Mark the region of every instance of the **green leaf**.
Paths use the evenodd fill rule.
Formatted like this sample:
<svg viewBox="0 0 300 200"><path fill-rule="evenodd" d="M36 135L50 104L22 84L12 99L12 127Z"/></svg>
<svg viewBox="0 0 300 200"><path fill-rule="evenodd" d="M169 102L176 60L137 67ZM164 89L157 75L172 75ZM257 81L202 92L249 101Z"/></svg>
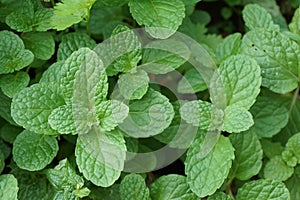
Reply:
<svg viewBox="0 0 300 200"><path fill-rule="evenodd" d="M147 31L152 37L157 38L164 39L170 37L178 28L181 24L183 19L185 16L185 10L184 3L180 0L169 0L171 1L163 0L145 0L141 1L137 0L130 0L129 5L130 11L133 17L139 25L145 25Z"/></svg>
<svg viewBox="0 0 300 200"><path fill-rule="evenodd" d="M52 28L50 24L50 18L52 17L53 13L53 9L49 8L45 8L40 4L42 3L32 0L25 0L20 4L19 5L20 7L16 10L8 15L6 18L6 24L11 28L19 32L43 31L46 31Z"/></svg>
<svg viewBox="0 0 300 200"><path fill-rule="evenodd" d="M106 7L120 7L125 4L128 3L129 0L104 0L100 1L97 1L97 6Z"/></svg>
<svg viewBox="0 0 300 200"><path fill-rule="evenodd" d="M233 106L235 105L226 107L225 112L224 123L222 129L224 131L231 133L237 133L248 130L254 123L251 113L244 108L243 107Z"/></svg>
<svg viewBox="0 0 300 200"><path fill-rule="evenodd" d="M3 154L1 148L0 150L0 174L1 174L5 166L5 161L4 152Z"/></svg>
<svg viewBox="0 0 300 200"><path fill-rule="evenodd" d="M280 153L282 153L284 149L282 145L278 142L272 142L267 139L261 139L261 143L263 150L264 155L268 158L270 159L275 156L280 155L282 154Z"/></svg>
<svg viewBox="0 0 300 200"><path fill-rule="evenodd" d="M5 174L0 176L0 199L7 200L16 200L18 199L17 196L19 188L18 187L18 183L16 178L11 174Z"/></svg>
<svg viewBox="0 0 300 200"><path fill-rule="evenodd" d="M204 132L200 132L190 147L187 153L187 157L185 163L185 172L187 176L187 181L190 186L191 190L200 197L204 197L211 194L215 193L218 188L220 188L228 174L232 164L232 160L234 159L234 149L231 144L228 138L221 135L214 148L210 151L206 157L200 159L200 154L201 146L204 145L203 142L205 136Z"/></svg>
<svg viewBox="0 0 300 200"><path fill-rule="evenodd" d="M23 41L15 34L12 32L4 30L5 31L0 31L0 41L1 39L0 48L0 74L5 74L20 70L21 69L29 65L33 61L34 57L33 53L30 51L25 49Z"/></svg>
<svg viewBox="0 0 300 200"><path fill-rule="evenodd" d="M17 136L21 131L22 131L24 130L20 127L14 126L10 124L6 124L2 126L0 130L0 136L4 141L9 143L12 144Z"/></svg>
<svg viewBox="0 0 300 200"><path fill-rule="evenodd" d="M72 110L72 106L69 104L65 105L63 105L57 108L52 111L48 118L48 121L52 129L56 130L61 134L69 134L69 133L73 134L77 134L77 132L73 115Z"/></svg>
<svg viewBox="0 0 300 200"><path fill-rule="evenodd" d="M285 185L281 182L276 181L272 180L258 179L260 180L256 180L245 183L241 188L239 188L236 198L237 200L254 199L271 199L284 200L288 200L290 199L290 195L288 190Z"/></svg>
<svg viewBox="0 0 300 200"><path fill-rule="evenodd" d="M91 188L91 192L89 196L91 199L96 200L120 200L119 185L120 184L115 184L110 187L105 188L99 187L97 187Z"/></svg>
<svg viewBox="0 0 300 200"><path fill-rule="evenodd" d="M118 86L120 90L120 92L125 99L129 99L132 100L137 99L141 99L148 89L148 84L150 80L147 73L143 70L139 70L133 73L128 73L120 75L118 81Z"/></svg>
<svg viewBox="0 0 300 200"><path fill-rule="evenodd" d="M298 85L297 78L299 71L299 62L300 48L298 44L291 40L286 36L279 32L271 30L260 29L256 29L245 34L242 41L241 52L255 59L262 69L262 85L277 93L287 93L295 89Z"/></svg>
<svg viewBox="0 0 300 200"><path fill-rule="evenodd" d="M208 102L200 100L195 100L186 103L180 108L180 112L182 119L183 119L188 123L194 125L192 126L197 126L201 129L205 130L208 129L211 122L212 104L211 104Z"/></svg>
<svg viewBox="0 0 300 200"><path fill-rule="evenodd" d="M236 33L228 36L219 44L215 50L216 58L217 58L217 62L220 63L228 58L229 56L237 54L241 44L241 39L242 35L240 33Z"/></svg>
<svg viewBox="0 0 300 200"><path fill-rule="evenodd" d="M294 175L292 177L285 182L285 184L288 189L290 193L290 199L295 200L296 200L300 198L300 178L298 176Z"/></svg>
<svg viewBox="0 0 300 200"><path fill-rule="evenodd" d="M0 77L0 87L4 94L11 98L16 94L26 87L29 84L30 78L28 74L24 72L18 72L15 74L10 74L4 75Z"/></svg>
<svg viewBox="0 0 300 200"><path fill-rule="evenodd" d="M5 119L8 122L13 125L19 126L18 125L12 118L11 113L11 103L12 99L3 94L3 93L0 89L0 99L1 97L0 106L0 114L1 118Z"/></svg>
<svg viewBox="0 0 300 200"><path fill-rule="evenodd" d="M86 179L91 181L94 184L98 186L107 187L113 184L119 177L123 169L125 157L126 149L125 143L124 139L122 135L119 131L114 131L110 133L106 133L101 131L98 127L92 127L88 134L78 136L75 152L76 162L80 171Z"/></svg>
<svg viewBox="0 0 300 200"><path fill-rule="evenodd" d="M92 49L96 46L96 42L87 35L88 34L83 33L73 32L74 33L69 33L65 35L63 35L62 40L59 45L57 52L57 59L58 61L65 60L75 51L83 47L87 47L91 49Z"/></svg>
<svg viewBox="0 0 300 200"><path fill-rule="evenodd" d="M268 97L266 98L261 97L259 98L258 98L255 104L251 107L250 112L252 113L254 120L254 124L252 128L256 133L259 137L267 137L269 138L275 135L280 132L281 129L286 126L288 122L289 116L288 110L281 104Z"/></svg>
<svg viewBox="0 0 300 200"><path fill-rule="evenodd" d="M273 180L284 181L291 177L294 172L294 168L287 165L281 157L282 156L275 156L269 160L266 164L264 168L264 178Z"/></svg>
<svg viewBox="0 0 300 200"><path fill-rule="evenodd" d="M229 196L222 192L218 192L208 197L208 200L231 200L233 199L229 197Z"/></svg>
<svg viewBox="0 0 300 200"><path fill-rule="evenodd" d="M120 185L120 194L121 200L130 200L134 199L145 200L150 200L150 197L149 190L146 185L144 178L142 176L135 174L131 174L126 176L125 176Z"/></svg>
<svg viewBox="0 0 300 200"><path fill-rule="evenodd" d="M243 18L247 27L251 30L258 28L262 28L276 31L280 31L280 29L279 25L278 25L273 22L271 14L267 12L267 10L260 6L256 4L249 4L245 6L242 13L243 14Z"/></svg>
<svg viewBox="0 0 300 200"><path fill-rule="evenodd" d="M42 83L59 83L61 79L61 70L64 63L63 61L59 61L57 62L52 64L47 70L43 72L42 76L39 82Z"/></svg>
<svg viewBox="0 0 300 200"><path fill-rule="evenodd" d="M15 95L12 101L11 108L11 115L15 121L26 129L37 133L53 135L57 134L57 131L53 130L50 126L48 122L48 118L52 111L56 108L64 104L64 100L60 95L58 90L58 86L53 84L44 84L38 83L40 84L35 84L30 87L24 89L20 92Z"/></svg>
<svg viewBox="0 0 300 200"><path fill-rule="evenodd" d="M229 177L230 176L232 178L236 178L240 180L246 180L258 174L262 166L262 159L263 153L261 145L259 140L255 133L256 132L250 131L240 133L236 134L230 134L229 138L235 150L234 155L235 153L235 159L232 166Z"/></svg>
<svg viewBox="0 0 300 200"><path fill-rule="evenodd" d="M4 155L4 159L7 159L11 154L11 148L5 143L4 142L4 141L0 139L0 150L3 154Z"/></svg>
<svg viewBox="0 0 300 200"><path fill-rule="evenodd" d="M294 157L296 157L298 161L299 164L300 162L300 133L298 133L296 134L291 137L290 138L286 144L284 152L285 151L290 151Z"/></svg>
<svg viewBox="0 0 300 200"><path fill-rule="evenodd" d="M154 89L149 89L147 93L143 97L141 100L135 100L129 103L129 114L122 124L118 127L128 135L135 138L141 138L156 135L160 133L171 124L171 122L174 116L174 111L169 99L158 92L153 90Z"/></svg>
<svg viewBox="0 0 300 200"><path fill-rule="evenodd" d="M178 92L183 94L188 93L195 93L203 91L207 89L207 85L205 81L199 71L194 68L190 68L192 69L187 70L180 81L179 81L177 89Z"/></svg>
<svg viewBox="0 0 300 200"><path fill-rule="evenodd" d="M47 60L51 58L55 51L55 42L51 33L45 32L41 33L27 33L22 36L22 38L24 42L26 48L30 50L34 54L35 58L43 60Z"/></svg>
<svg viewBox="0 0 300 200"><path fill-rule="evenodd" d="M151 184L150 189L151 199L154 200L166 200L164 199L173 200L178 200L176 199L185 200L197 200L198 198L190 189L188 183L187 185L186 177L181 175L173 174L169 174L171 175L162 176L155 181L155 182Z"/></svg>
<svg viewBox="0 0 300 200"><path fill-rule="evenodd" d="M31 171L35 171L40 170L44 168L53 160L56 155L58 151L58 144L56 138L52 136L43 135L25 130L19 134L13 144L13 158L16 163L20 168L25 169Z"/></svg>
<svg viewBox="0 0 300 200"><path fill-rule="evenodd" d="M299 22L300 16L300 10L298 7L294 13L293 17L290 24L289 23L289 28L291 32L296 34L300 35L300 26Z"/></svg>
<svg viewBox="0 0 300 200"><path fill-rule="evenodd" d="M141 66L146 72L156 74L165 74L172 71L180 66L186 62L189 58L191 53L190 50L185 43L172 39L168 39L164 40L159 40L148 43L144 48L143 55L142 64Z"/></svg>
<svg viewBox="0 0 300 200"><path fill-rule="evenodd" d="M62 0L62 2L61 3L57 3L54 7L54 13L52 17L51 18L50 22L53 28L58 30L62 30L66 29L74 24L76 24L84 20L88 21L89 17L89 13L92 6L95 2L97 0Z"/></svg>

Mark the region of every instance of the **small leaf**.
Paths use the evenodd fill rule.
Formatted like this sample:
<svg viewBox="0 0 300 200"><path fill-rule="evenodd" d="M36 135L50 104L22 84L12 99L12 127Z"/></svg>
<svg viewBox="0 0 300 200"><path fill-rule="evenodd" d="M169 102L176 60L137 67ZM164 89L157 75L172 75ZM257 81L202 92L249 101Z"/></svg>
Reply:
<svg viewBox="0 0 300 200"><path fill-rule="evenodd" d="M0 74L5 74L20 70L21 69L29 65L33 61L34 57L33 53L30 51L25 49L23 41L15 34L12 32L4 30L5 31L0 31Z"/></svg>
<svg viewBox="0 0 300 200"><path fill-rule="evenodd" d="M290 138L287 143L284 151L290 151L293 155L294 156L297 158L299 164L300 162L300 133L298 133L296 134L291 137Z"/></svg>
<svg viewBox="0 0 300 200"><path fill-rule="evenodd" d="M143 200L150 200L150 197L149 190L146 185L144 178L142 176L135 174L131 174L126 176L125 176L120 185L120 194L121 200L130 200L134 199Z"/></svg>
<svg viewBox="0 0 300 200"><path fill-rule="evenodd" d="M185 163L185 172L187 176L187 181L190 186L191 190L199 197L204 197L211 194L215 193L218 188L220 188L228 174L232 164L232 160L234 159L234 149L231 144L228 138L221 135L218 140L216 144L206 157L200 159L201 149L205 135L202 130L196 138L190 147L187 153L187 157Z"/></svg>
<svg viewBox="0 0 300 200"><path fill-rule="evenodd" d="M18 187L18 183L16 178L11 174L5 174L0 176L0 199L7 200L17 200L18 198L17 196L19 188Z"/></svg>
<svg viewBox="0 0 300 200"><path fill-rule="evenodd" d="M23 89L29 84L30 78L28 74L24 72L17 72L15 75L11 74L4 75L0 77L0 86L4 94L11 98L17 93L19 92Z"/></svg>
<svg viewBox="0 0 300 200"><path fill-rule="evenodd" d="M292 33L296 33L296 34L300 35L300 26L299 22L300 14L300 10L298 7L294 13L293 17L290 24L289 23L289 28Z"/></svg>
<svg viewBox="0 0 300 200"><path fill-rule="evenodd" d="M155 182L151 184L150 188L150 192L152 200L166 200L164 199L173 200L179 199L182 200L197 200L198 198L190 189L188 183L187 185L186 177L181 175L173 174L169 174L171 175L162 176L155 181Z"/></svg>
<svg viewBox="0 0 300 200"><path fill-rule="evenodd" d="M45 32L41 33L28 33L24 34L22 38L24 42L26 48L30 50L34 54L35 58L43 60L47 60L51 58L55 51L55 42L51 33Z"/></svg>
<svg viewBox="0 0 300 200"><path fill-rule="evenodd" d="M192 93L192 94L203 91L207 89L207 85L199 71L194 68L187 70L180 81L179 81L177 89L178 92L183 94L188 93Z"/></svg>
<svg viewBox="0 0 300 200"><path fill-rule="evenodd" d="M138 70L137 72L133 73L129 73L123 74L119 76L118 85L120 92L126 100L127 99L133 100L136 99L141 99L148 89L148 84L150 80L147 73L143 70Z"/></svg>
<svg viewBox="0 0 300 200"><path fill-rule="evenodd" d="M118 127L128 135L135 138L141 138L156 135L160 133L171 124L171 122L174 116L174 111L169 99L164 96L158 92L153 90L154 89L149 89L147 93L146 93L141 100L135 100L129 103L129 114L122 124Z"/></svg>
<svg viewBox="0 0 300 200"><path fill-rule="evenodd" d="M40 170L44 168L53 160L56 155L58 151L58 144L56 139L52 136L43 135L25 130L19 134L14 142L13 147L13 158L16 163L20 168L25 169L31 171L35 171Z"/></svg>
<svg viewBox="0 0 300 200"><path fill-rule="evenodd" d="M129 5L130 11L133 17L139 25L145 25L147 31L152 37L157 38L164 39L170 37L178 28L181 24L183 19L185 16L185 10L184 3L180 0L173 0L169 1L165 0L145 0L141 1L137 0L130 0Z"/></svg>
<svg viewBox="0 0 300 200"><path fill-rule="evenodd" d="M264 178L273 180L284 181L291 177L294 172L294 168L287 165L281 157L282 156L275 156L269 160L266 164L264 168Z"/></svg>
<svg viewBox="0 0 300 200"><path fill-rule="evenodd" d="M281 182L276 181L272 180L258 179L260 180L256 180L245 183L241 188L239 188L236 198L237 200L254 199L273 199L284 200L288 200L290 199L290 195L288 190L285 185Z"/></svg>
<svg viewBox="0 0 300 200"><path fill-rule="evenodd" d="M78 136L75 152L76 162L80 171L86 179L91 181L95 185L103 187L107 187L113 184L119 177L123 169L125 157L126 148L124 139L122 135L119 131L114 131L110 133L106 133L101 131L98 127L92 127L88 134L80 135Z"/></svg>

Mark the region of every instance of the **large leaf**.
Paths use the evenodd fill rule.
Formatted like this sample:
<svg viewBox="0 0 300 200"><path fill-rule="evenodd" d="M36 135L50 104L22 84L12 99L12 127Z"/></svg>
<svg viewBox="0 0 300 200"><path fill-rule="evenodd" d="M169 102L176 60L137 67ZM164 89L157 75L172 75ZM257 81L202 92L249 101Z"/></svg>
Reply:
<svg viewBox="0 0 300 200"><path fill-rule="evenodd" d="M275 156L269 160L266 164L264 168L264 178L273 180L284 181L291 177L294 172L294 168L290 166L288 166L282 158L281 156Z"/></svg>
<svg viewBox="0 0 300 200"><path fill-rule="evenodd" d="M134 199L145 200L150 200L150 197L149 190L146 185L144 178L142 176L135 174L131 174L126 176L125 176L120 185L120 194L121 200L130 200Z"/></svg>

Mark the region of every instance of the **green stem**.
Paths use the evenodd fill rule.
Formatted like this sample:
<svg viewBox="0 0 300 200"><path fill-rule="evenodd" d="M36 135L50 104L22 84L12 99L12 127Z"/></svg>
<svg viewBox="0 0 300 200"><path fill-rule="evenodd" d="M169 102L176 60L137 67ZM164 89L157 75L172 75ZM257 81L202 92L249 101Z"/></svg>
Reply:
<svg viewBox="0 0 300 200"><path fill-rule="evenodd" d="M91 36L90 25L89 26L90 15L90 11L89 9L87 13L86 24L86 30L88 35Z"/></svg>
<svg viewBox="0 0 300 200"><path fill-rule="evenodd" d="M294 93L291 105L289 111L289 113L291 113L296 102L298 97L299 91L300 86L299 88L298 86L296 90Z"/></svg>
<svg viewBox="0 0 300 200"><path fill-rule="evenodd" d="M232 182L234 178L231 178L227 181L226 186L226 194L227 194L233 199L234 199L234 195L232 194L231 185Z"/></svg>

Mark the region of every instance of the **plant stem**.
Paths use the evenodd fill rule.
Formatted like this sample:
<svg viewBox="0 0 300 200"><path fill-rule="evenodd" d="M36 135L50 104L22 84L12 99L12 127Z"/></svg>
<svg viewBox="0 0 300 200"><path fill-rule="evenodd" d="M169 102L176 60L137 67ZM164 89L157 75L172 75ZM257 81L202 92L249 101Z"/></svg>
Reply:
<svg viewBox="0 0 300 200"><path fill-rule="evenodd" d="M289 113L291 113L294 106L298 97L299 92L299 88L298 86L294 93L293 97L289 111Z"/></svg>

